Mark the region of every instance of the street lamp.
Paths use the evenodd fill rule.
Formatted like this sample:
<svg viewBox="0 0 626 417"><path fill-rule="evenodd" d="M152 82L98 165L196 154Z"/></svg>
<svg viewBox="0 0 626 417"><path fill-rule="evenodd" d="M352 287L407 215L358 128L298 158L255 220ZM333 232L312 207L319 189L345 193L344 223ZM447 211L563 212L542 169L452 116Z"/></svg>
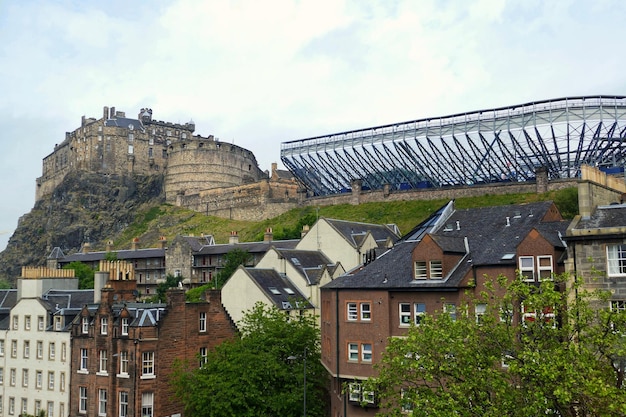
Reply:
<svg viewBox="0 0 626 417"><path fill-rule="evenodd" d="M306 408L306 395L307 391L306 372L306 363L307 353L307 349L305 346L304 350L303 359L303 417L306 417L307 413ZM287 358L287 359L291 361L298 359L298 357L293 355L292 355Z"/></svg>

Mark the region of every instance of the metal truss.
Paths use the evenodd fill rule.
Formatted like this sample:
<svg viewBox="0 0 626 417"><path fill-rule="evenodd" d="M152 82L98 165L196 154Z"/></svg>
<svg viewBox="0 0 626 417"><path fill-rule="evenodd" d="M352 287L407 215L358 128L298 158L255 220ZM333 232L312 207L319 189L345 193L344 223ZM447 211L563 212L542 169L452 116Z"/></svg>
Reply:
<svg viewBox="0 0 626 417"><path fill-rule="evenodd" d="M546 169L550 179L579 177L580 165L587 164L609 170L618 170L626 164L626 96L588 96L548 100L507 107L418 120L285 142L281 146L281 161L312 195L327 195L350 191L354 179L361 179L363 189L380 189L387 185L393 190L480 184L509 181L535 181L535 173L538 167Z"/></svg>

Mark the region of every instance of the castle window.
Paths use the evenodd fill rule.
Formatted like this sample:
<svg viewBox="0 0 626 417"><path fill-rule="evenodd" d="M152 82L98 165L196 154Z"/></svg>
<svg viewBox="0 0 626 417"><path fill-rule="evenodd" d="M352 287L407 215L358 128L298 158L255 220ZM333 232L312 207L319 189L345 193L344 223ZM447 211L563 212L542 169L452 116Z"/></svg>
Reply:
<svg viewBox="0 0 626 417"><path fill-rule="evenodd" d="M154 145L154 139L155 138L151 137L149 139L149 145Z"/></svg>
<svg viewBox="0 0 626 417"><path fill-rule="evenodd" d="M129 133L128 136L128 142L131 143L134 141L134 135L133 133Z"/></svg>
<svg viewBox="0 0 626 417"><path fill-rule="evenodd" d="M129 145L128 148L128 154L133 154L134 152L134 150L133 145Z"/></svg>
<svg viewBox="0 0 626 417"><path fill-rule="evenodd" d="M153 148L150 147L148 150L148 154L149 158L153 158Z"/></svg>

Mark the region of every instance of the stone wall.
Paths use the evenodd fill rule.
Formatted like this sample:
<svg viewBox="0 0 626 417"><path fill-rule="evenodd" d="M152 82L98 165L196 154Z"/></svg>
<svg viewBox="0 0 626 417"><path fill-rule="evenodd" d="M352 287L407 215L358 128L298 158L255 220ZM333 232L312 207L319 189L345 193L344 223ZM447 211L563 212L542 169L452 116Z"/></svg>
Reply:
<svg viewBox="0 0 626 417"><path fill-rule="evenodd" d="M596 168L588 166L581 166L581 176L582 180L578 187L579 193L579 212L582 217L589 217L597 205L607 205L617 202L623 202L623 197L626 192L626 183L623 177L620 178L608 175Z"/></svg>

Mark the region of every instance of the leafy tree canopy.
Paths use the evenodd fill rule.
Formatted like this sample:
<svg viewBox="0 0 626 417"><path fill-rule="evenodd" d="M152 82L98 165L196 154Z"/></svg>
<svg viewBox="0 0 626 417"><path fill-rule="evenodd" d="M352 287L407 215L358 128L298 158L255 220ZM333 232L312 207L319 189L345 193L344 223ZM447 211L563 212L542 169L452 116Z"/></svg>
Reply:
<svg viewBox="0 0 626 417"><path fill-rule="evenodd" d="M62 267L65 269L72 269L75 271L75 275L79 280L79 289L94 289L94 280L95 270L83 263L78 261L74 261Z"/></svg>
<svg viewBox="0 0 626 417"><path fill-rule="evenodd" d="M177 287L179 282L183 280L183 277L176 277L169 273L166 277L166 281L158 284L156 288L156 294L145 301L149 302L166 302L166 293L169 288L173 288Z"/></svg>
<svg viewBox="0 0 626 417"><path fill-rule="evenodd" d="M319 332L314 318L306 315L290 317L274 307L268 307L260 303L246 313L240 324L240 337L220 345L209 353L202 367L198 368L197 364L180 364L174 380L177 395L185 405L185 414L200 417L225 417L238 416L245 417L272 416L295 417L303 415L304 371L306 358L306 399L307 415L313 417L325 415L325 371L320 362L319 341Z"/></svg>
<svg viewBox="0 0 626 417"><path fill-rule="evenodd" d="M621 388L623 376L617 365L626 358L626 338L617 329L625 329L624 313L612 312L607 309L592 308L592 304L608 306L608 294L585 292L577 283L565 290L565 276L542 282L540 287L531 286L519 279L511 283L501 276L497 281L486 285L481 295L468 301L468 307L457 309L456 320L448 314L427 315L419 326L412 326L406 338L392 338L378 368L379 376L369 382L369 388L377 391L385 416L476 416L626 416L626 390ZM474 307L479 304L486 307L486 314L476 317Z"/></svg>
<svg viewBox="0 0 626 417"><path fill-rule="evenodd" d="M214 288L221 289L222 287L240 265L244 265L250 261L251 255L246 251L239 249L235 249L224 254L222 261L223 267L216 275L214 278Z"/></svg>

